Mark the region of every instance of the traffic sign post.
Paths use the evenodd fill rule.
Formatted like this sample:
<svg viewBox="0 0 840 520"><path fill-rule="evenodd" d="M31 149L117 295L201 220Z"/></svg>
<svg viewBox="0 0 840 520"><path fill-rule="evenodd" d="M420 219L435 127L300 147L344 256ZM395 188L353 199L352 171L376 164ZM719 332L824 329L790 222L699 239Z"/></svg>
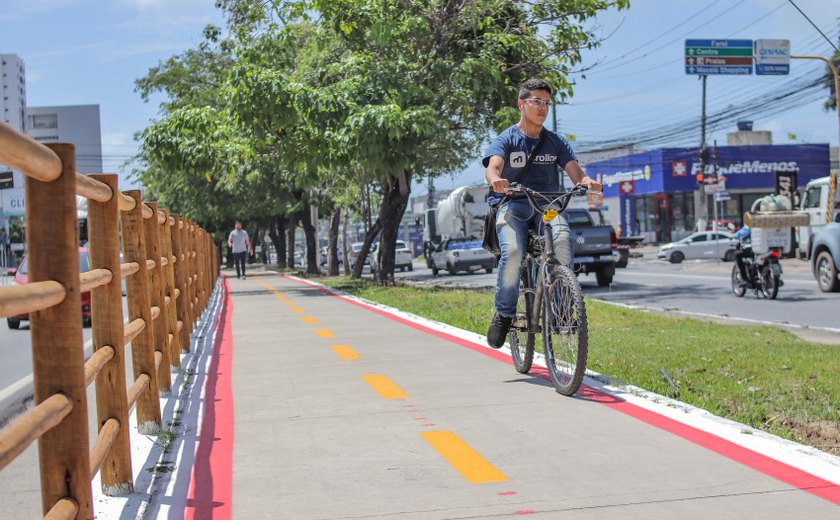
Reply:
<svg viewBox="0 0 840 520"><path fill-rule="evenodd" d="M759 39L754 42L755 70L756 75L785 75L789 74L790 52L790 40L782 39Z"/></svg>
<svg viewBox="0 0 840 520"><path fill-rule="evenodd" d="M752 75L753 55L753 41L744 39L731 40L721 39L690 39L685 41L685 68L686 74L704 75Z"/></svg>

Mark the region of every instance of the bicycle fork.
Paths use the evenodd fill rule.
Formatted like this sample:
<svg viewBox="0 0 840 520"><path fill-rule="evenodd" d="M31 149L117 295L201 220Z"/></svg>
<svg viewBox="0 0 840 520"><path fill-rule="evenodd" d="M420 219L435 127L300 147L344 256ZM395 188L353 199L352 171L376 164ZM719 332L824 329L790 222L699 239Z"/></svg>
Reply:
<svg viewBox="0 0 840 520"><path fill-rule="evenodd" d="M551 225L548 223L544 223L544 232L545 246L541 255L541 261L537 264L538 274L535 278L534 298L531 311L530 326L531 332L538 333L542 333L540 316L542 310L544 289L549 281L546 278L548 269L545 267L557 262L553 244L553 237L551 233Z"/></svg>

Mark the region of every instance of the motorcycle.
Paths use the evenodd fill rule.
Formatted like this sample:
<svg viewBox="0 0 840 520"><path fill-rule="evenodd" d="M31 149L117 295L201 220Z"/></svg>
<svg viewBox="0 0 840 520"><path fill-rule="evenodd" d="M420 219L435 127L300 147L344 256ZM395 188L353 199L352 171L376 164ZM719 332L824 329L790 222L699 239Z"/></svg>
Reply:
<svg viewBox="0 0 840 520"><path fill-rule="evenodd" d="M756 296L762 296L768 299L775 299L779 288L784 284L781 279L782 267L779 261L781 253L780 249L771 249L768 253L761 255L754 254L749 243L739 243L736 247L736 257L742 250L741 257L749 280L743 280L737 264L733 266L731 277L732 290L736 296L743 297L748 289L754 290Z"/></svg>

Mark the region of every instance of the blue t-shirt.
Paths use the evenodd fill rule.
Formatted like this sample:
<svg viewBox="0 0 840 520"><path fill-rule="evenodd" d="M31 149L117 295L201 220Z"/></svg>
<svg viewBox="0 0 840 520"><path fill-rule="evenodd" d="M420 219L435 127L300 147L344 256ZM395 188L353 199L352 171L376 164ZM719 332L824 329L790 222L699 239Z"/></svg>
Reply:
<svg viewBox="0 0 840 520"><path fill-rule="evenodd" d="M577 161L576 157L571 147L566 139L547 129L542 129L546 134L545 139L532 164L529 172L522 184L536 191L549 192L560 192L560 187L559 175L555 165L564 168L569 161ZM505 162L502 172L502 178L512 181L526 163L539 139L526 136L517 125L513 125L497 136L491 143L484 155L482 163L486 169L492 156L500 156ZM491 189L487 199L489 204L496 205L505 195L501 193L494 193Z"/></svg>

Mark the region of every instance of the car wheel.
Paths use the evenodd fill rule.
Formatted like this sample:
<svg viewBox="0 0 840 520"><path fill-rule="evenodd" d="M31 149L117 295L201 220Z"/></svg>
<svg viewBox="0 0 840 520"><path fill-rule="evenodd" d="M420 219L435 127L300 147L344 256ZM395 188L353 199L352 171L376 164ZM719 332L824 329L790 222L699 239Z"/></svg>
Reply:
<svg viewBox="0 0 840 520"><path fill-rule="evenodd" d="M492 266L488 266L484 268L487 274L492 274L494 269Z"/></svg>
<svg viewBox="0 0 840 520"><path fill-rule="evenodd" d="M409 271L413 271L413 264L409 264L407 270Z"/></svg>
<svg viewBox="0 0 840 520"><path fill-rule="evenodd" d="M725 254L723 260L727 262L731 262L735 260L734 256L735 252L734 250L727 250Z"/></svg>
<svg viewBox="0 0 840 520"><path fill-rule="evenodd" d="M840 288L840 282L837 277L838 272L834 260L828 251L823 251L817 255L815 263L815 274L818 285L822 292L837 292Z"/></svg>
<svg viewBox="0 0 840 520"><path fill-rule="evenodd" d="M83 317L83 328L90 328L92 324L92 318L90 317Z"/></svg>
<svg viewBox="0 0 840 520"><path fill-rule="evenodd" d="M669 262L672 263L677 264L682 262L685 258L684 254L679 251L675 251L677 252L672 253L669 258Z"/></svg>
<svg viewBox="0 0 840 520"><path fill-rule="evenodd" d="M449 275L454 275L456 274L456 270L455 269L452 265L451 263L447 262L447 270Z"/></svg>
<svg viewBox="0 0 840 520"><path fill-rule="evenodd" d="M432 268L431 268L433 276L438 276L439 270L436 266L432 266Z"/></svg>
<svg viewBox="0 0 840 520"><path fill-rule="evenodd" d="M600 269L596 271L596 279L598 287L603 287L608 286L612 283L613 279L613 275L608 275L605 269Z"/></svg>
<svg viewBox="0 0 840 520"><path fill-rule="evenodd" d="M7 324L9 328L9 329L18 330L20 327L20 320L15 320L11 318L7 318Z"/></svg>

